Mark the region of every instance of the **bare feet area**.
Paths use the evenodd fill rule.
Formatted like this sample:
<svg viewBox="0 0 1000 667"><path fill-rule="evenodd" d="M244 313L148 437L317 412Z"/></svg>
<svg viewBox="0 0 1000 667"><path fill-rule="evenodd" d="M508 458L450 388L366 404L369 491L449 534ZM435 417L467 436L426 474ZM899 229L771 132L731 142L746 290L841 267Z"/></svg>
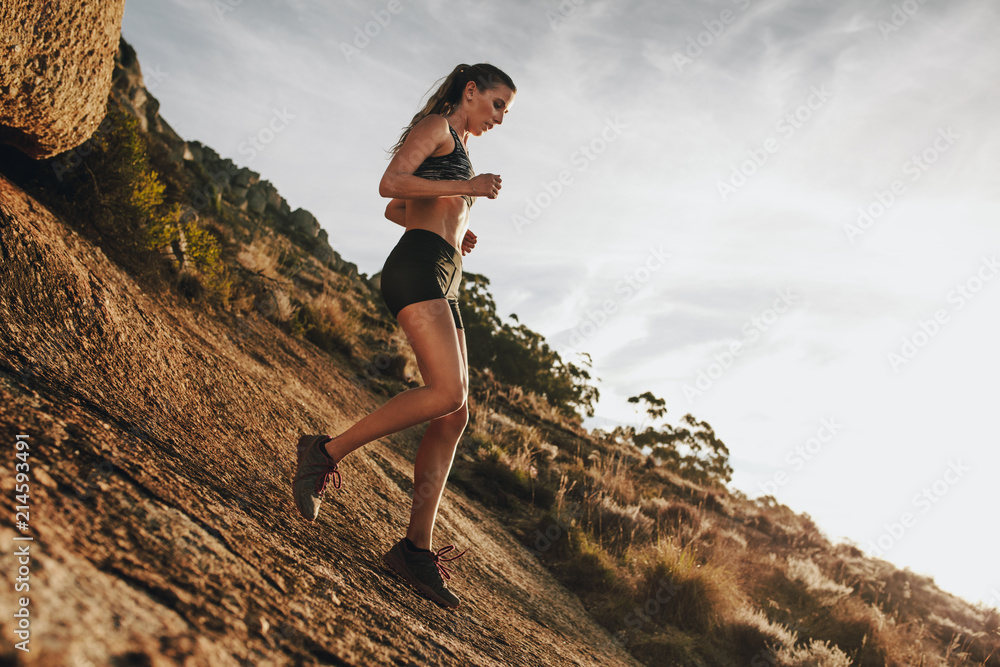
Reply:
<svg viewBox="0 0 1000 667"><path fill-rule="evenodd" d="M637 664L490 512L449 486L440 512L434 548L452 544L470 552L450 565L462 606L448 611L421 597L382 564L381 557L404 533L412 491L411 471L419 428L379 441L341 462L343 488L328 488L317 522L309 525L296 513L289 487L299 435L337 429L382 402L346 365L258 319L226 320L183 304L173 292L149 292L12 183L0 177L2 287L0 293L0 420L8 455L1 463L5 517L15 515L15 437L27 443L30 520L22 533L6 521L0 531L5 557L0 629L3 664L56 665L628 665ZM14 650L15 572L10 545L29 545L30 654ZM33 541L13 542L15 535L33 536Z"/></svg>

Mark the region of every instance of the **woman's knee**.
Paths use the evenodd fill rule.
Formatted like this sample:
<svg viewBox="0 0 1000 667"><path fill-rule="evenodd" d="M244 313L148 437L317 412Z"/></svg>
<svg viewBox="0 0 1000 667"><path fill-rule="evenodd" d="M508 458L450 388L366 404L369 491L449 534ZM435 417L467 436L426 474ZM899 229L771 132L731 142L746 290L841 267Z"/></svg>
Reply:
<svg viewBox="0 0 1000 667"><path fill-rule="evenodd" d="M454 385L435 388L435 396L438 415L442 417L451 415L462 410L466 404L467 396L467 390L461 385Z"/></svg>
<svg viewBox="0 0 1000 667"><path fill-rule="evenodd" d="M447 421L449 425L455 428L464 430L468 423L469 419L469 414L467 401L463 401L462 405L459 408L443 417Z"/></svg>
<svg viewBox="0 0 1000 667"><path fill-rule="evenodd" d="M433 421L439 428L444 429L449 433L459 437L468 424L469 416L467 403L463 402L459 408L449 413L437 418Z"/></svg>

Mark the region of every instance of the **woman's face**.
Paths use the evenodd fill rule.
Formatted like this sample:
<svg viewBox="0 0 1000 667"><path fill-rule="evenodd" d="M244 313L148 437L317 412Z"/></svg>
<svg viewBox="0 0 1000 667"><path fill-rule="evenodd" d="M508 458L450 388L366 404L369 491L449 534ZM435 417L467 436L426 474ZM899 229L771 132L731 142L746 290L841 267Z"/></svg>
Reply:
<svg viewBox="0 0 1000 667"><path fill-rule="evenodd" d="M514 100L515 94L509 87L503 84L499 84L494 88L481 91L472 84L474 90L471 101L468 101L468 119L467 130L474 136L480 136L493 127L502 123L505 115L509 110Z"/></svg>

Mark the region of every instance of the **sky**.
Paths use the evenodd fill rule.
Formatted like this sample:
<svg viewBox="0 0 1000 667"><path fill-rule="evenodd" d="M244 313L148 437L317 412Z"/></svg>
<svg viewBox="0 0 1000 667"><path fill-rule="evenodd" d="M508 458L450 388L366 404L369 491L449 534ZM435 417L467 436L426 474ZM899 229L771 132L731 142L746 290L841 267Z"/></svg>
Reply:
<svg viewBox="0 0 1000 667"><path fill-rule="evenodd" d="M403 230L385 219L377 188L391 147L435 83L459 63L491 62L510 74L519 91L502 125L468 143L476 173L499 173L504 185L497 200L477 199L470 221L480 243L464 260L465 271L487 275L500 314L514 314L575 364L589 354L601 394L592 428L642 421L626 398L648 391L666 399L671 424L688 413L711 424L730 450L734 487L752 497L767 495L813 518L826 535L934 579L944 590L1000 608L997 428L1000 310L1000 134L995 129L1000 100L1000 49L993 38L1000 5L976 0L727 0L513 1L127 0L121 32L133 46L162 117L186 140L198 140L271 181L291 205L313 211L339 253L369 275L376 273Z"/></svg>

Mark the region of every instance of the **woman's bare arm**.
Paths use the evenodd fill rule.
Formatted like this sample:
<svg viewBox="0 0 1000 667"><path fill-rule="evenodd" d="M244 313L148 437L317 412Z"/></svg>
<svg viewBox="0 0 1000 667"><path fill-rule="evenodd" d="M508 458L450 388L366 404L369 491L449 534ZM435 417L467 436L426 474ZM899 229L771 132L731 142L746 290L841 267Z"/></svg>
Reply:
<svg viewBox="0 0 1000 667"><path fill-rule="evenodd" d="M440 181L420 178L412 175L424 160L440 149L453 142L446 118L436 114L425 117L412 128L403 144L388 165L379 185L380 196L398 199L412 199L471 194L468 181Z"/></svg>
<svg viewBox="0 0 1000 667"><path fill-rule="evenodd" d="M419 121L411 130L404 143L390 162L379 184L379 196L397 199L417 199L466 195L490 198L495 198L500 188L500 177L492 174L481 174L470 180L431 180L412 175L426 158L442 148L452 149L454 141L448 128L448 122L443 116L432 114Z"/></svg>

